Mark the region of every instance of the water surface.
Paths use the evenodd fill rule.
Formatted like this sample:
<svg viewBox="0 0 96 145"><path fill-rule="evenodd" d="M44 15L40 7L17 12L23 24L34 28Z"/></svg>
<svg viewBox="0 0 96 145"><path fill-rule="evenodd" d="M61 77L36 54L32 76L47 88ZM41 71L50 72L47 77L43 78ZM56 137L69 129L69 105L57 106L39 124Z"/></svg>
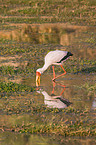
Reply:
<svg viewBox="0 0 96 145"><path fill-rule="evenodd" d="M0 132L0 141L1 145L18 145L16 144L21 145L21 144L24 145L63 145L61 144L66 145L71 145L69 144L75 145L79 144L81 145L85 144L83 145L94 145L96 144L96 140L94 138L92 139L88 138L82 139L84 138L79 139L81 138L73 138L69 137L69 138L60 137L56 139L56 138L53 137L55 136L52 137L44 135L36 135L32 134L34 135L26 134L13 133L9 132Z"/></svg>

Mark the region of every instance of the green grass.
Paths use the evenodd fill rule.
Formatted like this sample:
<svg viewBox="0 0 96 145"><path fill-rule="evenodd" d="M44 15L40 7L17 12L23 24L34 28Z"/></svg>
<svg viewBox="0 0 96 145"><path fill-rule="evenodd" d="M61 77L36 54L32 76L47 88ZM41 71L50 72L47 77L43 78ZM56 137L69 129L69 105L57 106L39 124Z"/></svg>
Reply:
<svg viewBox="0 0 96 145"><path fill-rule="evenodd" d="M34 88L29 86L24 85L11 82L8 83L4 82L0 82L0 92L5 95L6 94L7 95L9 93L17 92L15 93L22 92L33 92L34 90Z"/></svg>
<svg viewBox="0 0 96 145"><path fill-rule="evenodd" d="M35 60L35 63L31 63L30 59L27 65L27 66L24 67L24 64L20 66L16 67L12 66L1 66L0 69L0 75L3 76L7 75L7 76L11 75L12 76L18 75L27 76L29 75L34 76L37 68L40 67L44 66L43 65L43 61L41 61L41 65L39 61L39 64L37 60L37 63ZM78 62L79 64L80 65L76 64L75 66L75 62L77 61L74 60L72 61L70 61L65 64L64 67L68 74L69 73L96 73L96 69L95 64L96 66L96 61L89 61L88 63L88 60L86 60L82 62L82 60L81 60ZM61 67L57 67L56 65L55 70L55 72L62 72L63 74L63 69L62 71ZM51 67L49 67L46 73L51 73L52 71ZM35 68L34 66L35 64ZM33 60L34 62L34 59Z"/></svg>
<svg viewBox="0 0 96 145"><path fill-rule="evenodd" d="M40 23L45 22L68 22L76 24L81 24L86 25L84 24L91 25L95 25L95 7L96 5L95 0L85 0L87 1L79 0L81 1L77 0L71 1L69 0L65 1L59 0L61 1L55 0L55 2L50 0L45 1L39 0L41 1L34 0L33 2L32 0L28 1L20 1L14 0L14 3L12 0L8 0L6 1L2 1L2 5L0 7L0 14L3 16L21 16L21 18L9 18L9 20L4 18L1 18L1 23L4 19L5 22L11 22L18 23L22 22L32 23L36 22ZM36 18L29 19L25 18L27 19L22 18L22 16L27 17L36 17ZM43 19L38 17L45 16ZM46 16L48 17L50 18L46 18Z"/></svg>

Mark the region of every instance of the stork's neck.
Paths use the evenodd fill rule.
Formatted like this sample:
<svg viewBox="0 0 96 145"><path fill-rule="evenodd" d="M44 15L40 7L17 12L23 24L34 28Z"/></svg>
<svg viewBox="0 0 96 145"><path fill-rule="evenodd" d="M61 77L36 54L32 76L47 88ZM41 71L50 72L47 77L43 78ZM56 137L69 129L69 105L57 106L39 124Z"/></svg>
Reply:
<svg viewBox="0 0 96 145"><path fill-rule="evenodd" d="M37 69L37 72L43 73L48 67L50 65L44 64L45 65L41 68Z"/></svg>

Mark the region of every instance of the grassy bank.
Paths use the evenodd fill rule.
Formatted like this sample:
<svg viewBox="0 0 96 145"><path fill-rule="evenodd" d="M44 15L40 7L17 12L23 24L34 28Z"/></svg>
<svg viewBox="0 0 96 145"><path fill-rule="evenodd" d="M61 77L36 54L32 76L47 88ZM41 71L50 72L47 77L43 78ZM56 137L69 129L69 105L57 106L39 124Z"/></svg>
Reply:
<svg viewBox="0 0 96 145"><path fill-rule="evenodd" d="M45 1L39 0L41 1L36 0L32 1L33 0L23 0L25 1L19 0L21 1L13 0L15 1L9 0L5 0L7 1L2 1L0 7L0 13L1 17L0 19L1 23L7 22L10 23L35 23L52 22L50 23L57 22L68 22L72 24L87 25L95 25L95 20L96 14L95 12L96 8L96 4L95 0L85 0L87 1L79 0L72 0L74 1L66 0L68 1L62 0L57 0L53 1L49 0Z"/></svg>

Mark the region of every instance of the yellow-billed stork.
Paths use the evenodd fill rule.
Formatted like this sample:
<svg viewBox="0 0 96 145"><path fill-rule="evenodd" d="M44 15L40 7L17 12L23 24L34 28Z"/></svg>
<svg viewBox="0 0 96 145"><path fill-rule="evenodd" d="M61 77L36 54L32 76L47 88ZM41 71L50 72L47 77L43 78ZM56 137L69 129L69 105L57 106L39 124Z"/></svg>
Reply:
<svg viewBox="0 0 96 145"><path fill-rule="evenodd" d="M64 73L56 77L55 78L54 66L52 66L53 70L53 74L54 78L52 79L53 81L57 78L61 76L66 74L66 72L62 65L62 63L68 59L69 57L73 55L72 53L67 51L56 50L54 51L50 51L45 57L45 63L43 67L36 70L36 85L37 87L40 86L40 77L43 72L51 65L60 65L62 68L64 72Z"/></svg>

